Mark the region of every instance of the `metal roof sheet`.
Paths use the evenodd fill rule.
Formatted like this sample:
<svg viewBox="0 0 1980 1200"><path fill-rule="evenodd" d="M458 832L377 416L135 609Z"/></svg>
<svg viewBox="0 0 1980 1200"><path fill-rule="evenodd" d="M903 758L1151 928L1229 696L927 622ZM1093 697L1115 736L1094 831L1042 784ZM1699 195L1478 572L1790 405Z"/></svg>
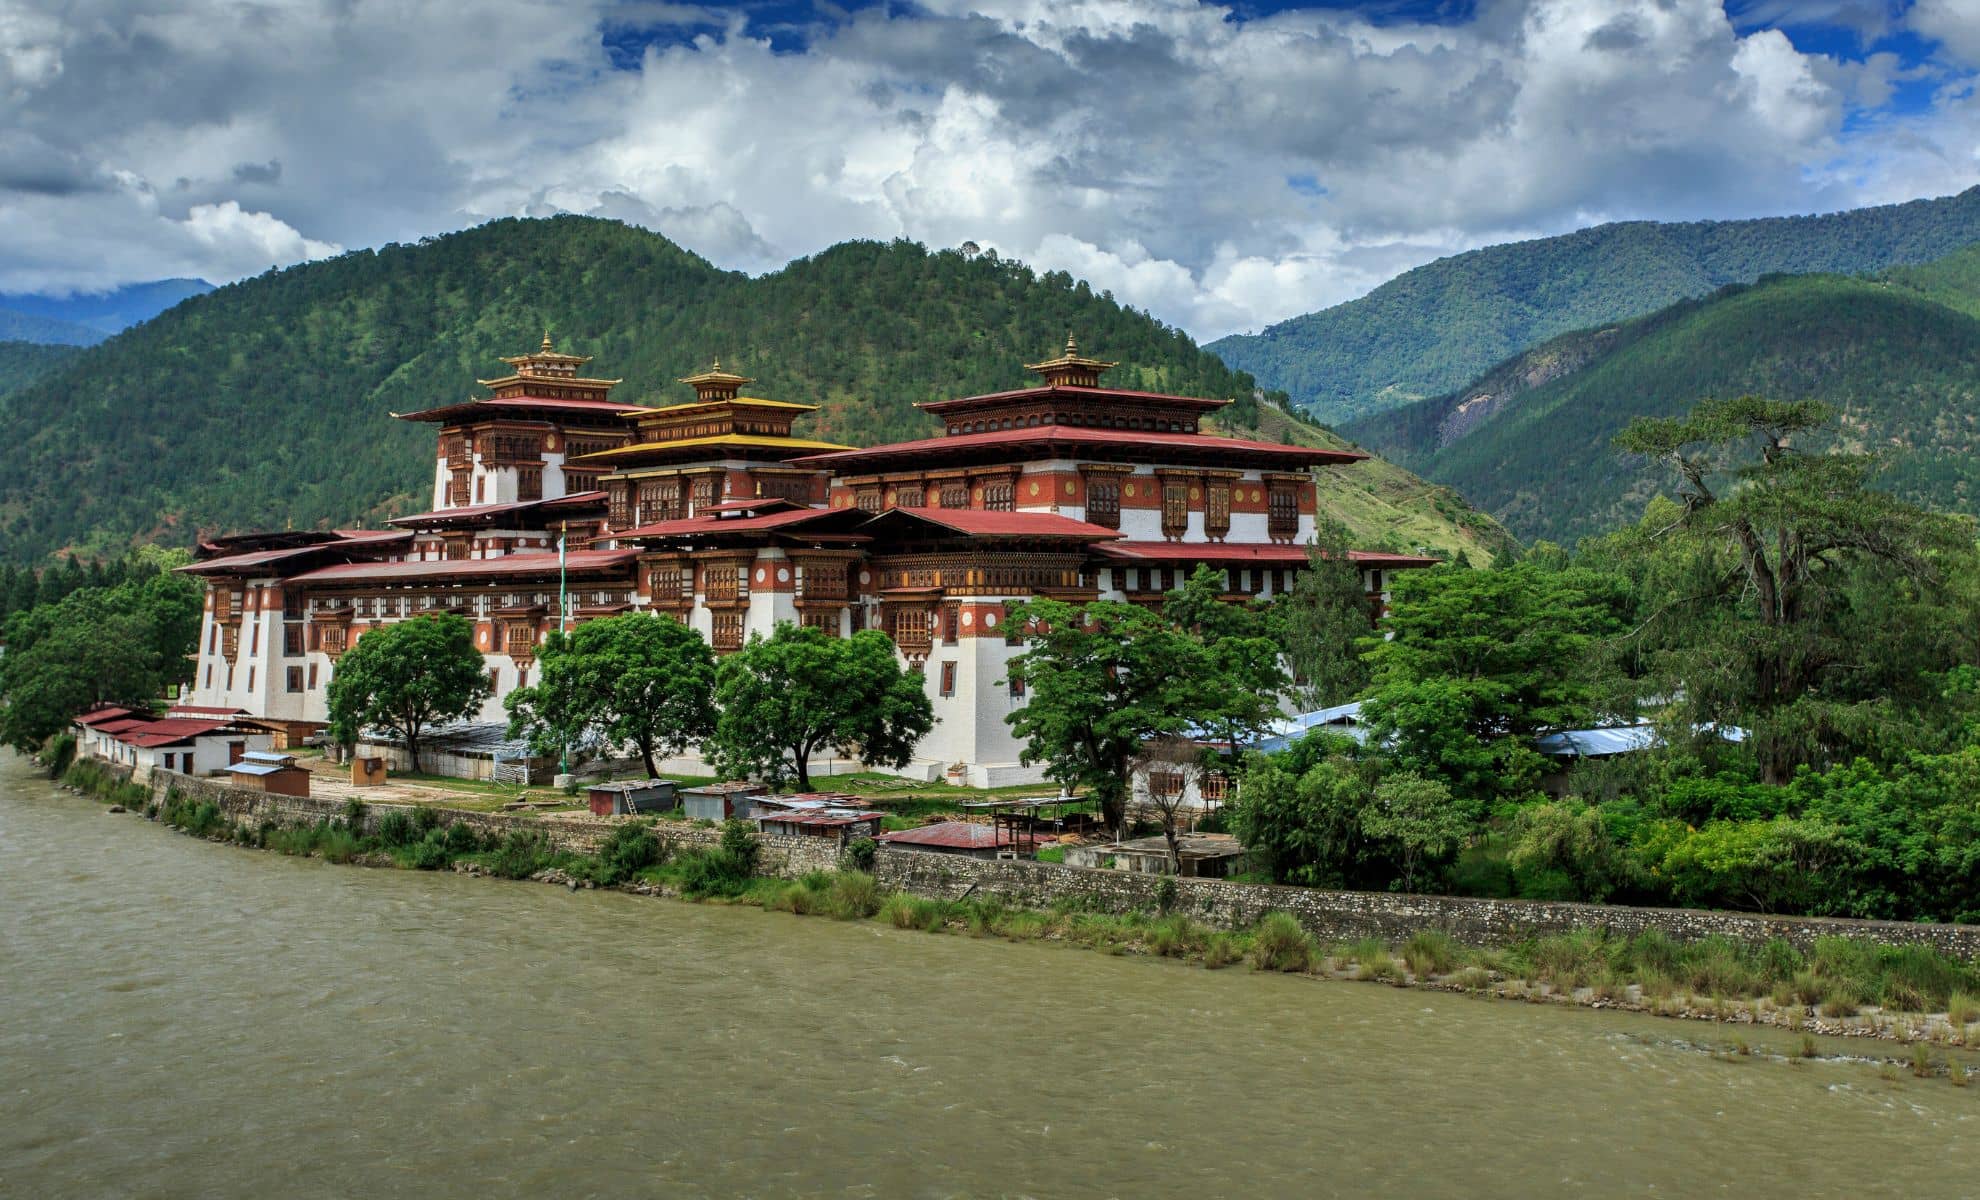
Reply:
<svg viewBox="0 0 1980 1200"><path fill-rule="evenodd" d="M1015 837L1001 832L994 826L962 821L951 821L880 834L876 840L889 844L924 846L970 850L991 849L1003 846L1028 846L1034 844L1033 839L1021 834Z"/></svg>

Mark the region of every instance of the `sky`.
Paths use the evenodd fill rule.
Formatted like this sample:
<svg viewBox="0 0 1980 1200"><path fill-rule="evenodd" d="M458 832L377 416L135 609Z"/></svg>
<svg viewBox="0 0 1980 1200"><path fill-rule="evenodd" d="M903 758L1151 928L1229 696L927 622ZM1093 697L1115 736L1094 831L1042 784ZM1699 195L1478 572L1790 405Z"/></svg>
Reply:
<svg viewBox="0 0 1980 1200"><path fill-rule="evenodd" d="M1829 211L1955 193L1980 181L1980 0L1380 0L1296 5L1259 0L863 0L706 5L649 0L459 0L0 0L0 292L70 293L177 275L224 282L347 250L415 240L509 215L597 214L652 228L724 267L759 273L850 238L908 238L939 248L971 241L1042 269L1065 269L1206 341L1351 299L1411 266L1469 248L1620 219L1704 219Z"/></svg>

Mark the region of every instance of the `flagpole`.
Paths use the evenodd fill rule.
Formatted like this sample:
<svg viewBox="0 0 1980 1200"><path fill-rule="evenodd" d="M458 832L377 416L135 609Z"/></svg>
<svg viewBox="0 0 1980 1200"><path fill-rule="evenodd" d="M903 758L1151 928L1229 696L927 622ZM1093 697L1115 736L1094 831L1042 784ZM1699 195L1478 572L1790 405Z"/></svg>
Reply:
<svg viewBox="0 0 1980 1200"><path fill-rule="evenodd" d="M558 547L559 559L559 634L568 637L569 621L569 612L567 582L567 557L568 519L561 523ZM568 750L568 733L565 734L560 757L560 774L569 775Z"/></svg>

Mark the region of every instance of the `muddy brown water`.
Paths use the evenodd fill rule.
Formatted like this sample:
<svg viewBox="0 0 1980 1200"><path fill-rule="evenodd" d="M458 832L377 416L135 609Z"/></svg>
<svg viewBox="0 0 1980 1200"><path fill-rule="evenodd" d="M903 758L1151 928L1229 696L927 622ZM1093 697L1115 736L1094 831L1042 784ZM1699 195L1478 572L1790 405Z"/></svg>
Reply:
<svg viewBox="0 0 1980 1200"><path fill-rule="evenodd" d="M1685 1043L1728 1040L1732 1032L1628 1014L1582 1011L1120 958L1075 949L903 932L878 926L413 872L353 869L200 843L54 789L14 758L0 756L0 1196L1300 1196L1956 1196L1980 1194L1980 1088L1882 1075L1861 1063L1766 1061L1791 1035L1747 1032L1755 1058L1716 1058Z"/></svg>

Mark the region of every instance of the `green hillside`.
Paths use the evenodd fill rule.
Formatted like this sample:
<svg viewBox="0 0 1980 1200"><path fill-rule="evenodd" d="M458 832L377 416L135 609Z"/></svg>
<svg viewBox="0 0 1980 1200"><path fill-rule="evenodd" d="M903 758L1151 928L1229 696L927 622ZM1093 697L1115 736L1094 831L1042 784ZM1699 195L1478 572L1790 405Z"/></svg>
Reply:
<svg viewBox="0 0 1980 1200"><path fill-rule="evenodd" d="M758 378L758 394L823 403L807 432L856 445L936 433L915 402L1026 383L1021 364L1051 354L1074 329L1084 348L1124 363L1108 379L1123 386L1234 398L1224 418L1233 429L1254 429L1260 417L1253 382L1175 331L1061 273L1039 275L1016 263L905 244L847 243L758 279L720 270L654 234L610 221L563 216L545 221L505 220L423 243L355 253L258 277L197 297L74 358L71 368L0 399L0 417L17 440L0 464L0 556L26 562L60 549L110 555L141 539L186 544L197 531L372 521L427 506L434 431L387 417L463 398L498 367L496 357L531 348L547 327L562 347L594 356L597 370L626 380L616 394L627 401L673 402L687 394L673 381L714 359ZM1469 540L1426 499L1415 524L1444 532L1420 543L1462 549Z"/></svg>
<svg viewBox="0 0 1980 1200"><path fill-rule="evenodd" d="M1839 411L1838 435L1853 447L1884 455L1883 483L1908 498L1939 509L1980 514L1980 246L1925 267L1898 269L1870 279L1820 275L1766 278L1624 324L1567 335L1516 357L1458 392L1351 423L1342 430L1403 466L1453 487L1522 537L1566 541L1635 519L1662 476L1617 456L1609 442L1635 415L1678 415L1702 398L1750 394L1823 401Z"/></svg>
<svg viewBox="0 0 1980 1200"><path fill-rule="evenodd" d="M1953 197L1818 216L1684 223L1631 222L1602 225L1559 237L1495 246L1447 258L1410 271L1357 300L1279 323L1258 334L1225 337L1207 348L1330 422L1351 420L1455 389L1507 358L1556 335L1642 315L1772 273L1867 273L1934 260L1980 238L1980 186Z"/></svg>
<svg viewBox="0 0 1980 1200"><path fill-rule="evenodd" d="M77 347L61 344L40 344L24 341L0 340L0 396L15 391L69 363L78 352Z"/></svg>

